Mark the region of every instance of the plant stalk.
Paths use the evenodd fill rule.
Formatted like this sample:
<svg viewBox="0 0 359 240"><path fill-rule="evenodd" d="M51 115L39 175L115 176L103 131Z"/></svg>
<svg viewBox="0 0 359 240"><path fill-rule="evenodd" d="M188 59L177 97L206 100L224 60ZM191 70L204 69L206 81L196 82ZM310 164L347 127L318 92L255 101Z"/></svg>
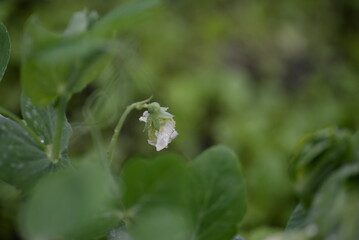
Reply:
<svg viewBox="0 0 359 240"><path fill-rule="evenodd" d="M113 157L113 153L121 130L125 120L131 111L135 109L140 109L148 107L146 103L150 101L153 98L151 97L147 99L146 100L134 103L126 107L125 111L123 113L120 118L114 131L114 133L111 140L109 150L107 154L108 159L109 161L110 166L111 165Z"/></svg>
<svg viewBox="0 0 359 240"><path fill-rule="evenodd" d="M55 130L53 138L53 142L52 155L51 153L52 158L52 162L56 164L59 160L61 155L61 146L63 129L65 122L66 115L65 114L67 102L67 100L66 96L61 96L59 99L59 106L57 112L56 120L55 125Z"/></svg>

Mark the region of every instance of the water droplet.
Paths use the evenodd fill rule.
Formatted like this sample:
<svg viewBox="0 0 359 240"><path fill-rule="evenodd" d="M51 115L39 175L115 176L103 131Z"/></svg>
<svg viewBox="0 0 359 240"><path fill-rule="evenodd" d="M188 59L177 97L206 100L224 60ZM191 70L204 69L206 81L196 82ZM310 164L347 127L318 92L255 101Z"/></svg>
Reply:
<svg viewBox="0 0 359 240"><path fill-rule="evenodd" d="M43 143L45 142L44 139L40 139L40 142Z"/></svg>

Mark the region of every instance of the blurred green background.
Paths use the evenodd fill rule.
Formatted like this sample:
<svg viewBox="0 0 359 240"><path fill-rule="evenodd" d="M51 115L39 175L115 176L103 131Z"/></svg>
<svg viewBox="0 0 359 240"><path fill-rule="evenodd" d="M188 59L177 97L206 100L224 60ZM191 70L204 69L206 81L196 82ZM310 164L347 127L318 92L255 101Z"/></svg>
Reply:
<svg viewBox="0 0 359 240"><path fill-rule="evenodd" d="M179 135L166 151L176 152L189 160L211 145L221 143L229 146L237 152L243 165L249 193L249 208L244 221L239 227L239 232L251 239L259 239L264 233L283 229L296 203L295 193L288 176L288 160L299 139L305 134L324 127L335 126L351 129L359 129L359 2L355 0L336 1L332 0L280 0L276 1L254 0L205 0L201 1L179 0L166 0L148 17L134 25L118 37L118 53L114 62L103 72L99 78L81 93L74 96L68 108L69 121L73 124L72 154L74 158L93 154L93 141L89 130L95 127L101 127L106 145L116 122L126 105L152 95L161 105L169 107L169 112L175 115ZM10 63L0 87L0 105L20 115L20 69L22 50L22 36L25 22L31 14L36 14L44 25L53 30L60 32L64 30L72 14L85 8L97 11L100 17L116 6L129 1L101 0L0 0L0 19L7 27L11 36L12 48ZM151 156L156 154L152 146L147 144L143 126L138 120L141 113L137 112L127 119L120 140L119 158L123 162L131 156ZM0 239L13 239L12 224L16 191L1 183L0 192ZM91 124L82 110L83 106L88 107L96 118Z"/></svg>

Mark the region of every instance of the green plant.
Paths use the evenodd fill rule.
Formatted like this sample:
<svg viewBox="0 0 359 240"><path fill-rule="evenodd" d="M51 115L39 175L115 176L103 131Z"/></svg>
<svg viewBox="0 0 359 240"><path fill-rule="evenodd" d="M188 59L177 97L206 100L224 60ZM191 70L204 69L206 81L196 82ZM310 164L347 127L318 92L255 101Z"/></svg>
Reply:
<svg viewBox="0 0 359 240"><path fill-rule="evenodd" d="M359 197L358 185L359 169L359 159L358 151L359 147L358 134L352 134L347 131L335 129L328 129L316 132L309 136L302 142L293 158L291 171L294 178L300 202L293 213L287 227L287 233L298 232L306 239L335 239L348 240L357 239L359 235L358 228L359 207L358 203Z"/></svg>
<svg viewBox="0 0 359 240"><path fill-rule="evenodd" d="M84 11L75 13L64 33L56 33L48 30L34 17L30 18L25 29L23 57L21 72L22 95L21 104L22 119L0 107L0 179L18 189L21 200L17 211L18 215L15 219L21 236L27 239L100 239L106 237L110 240L120 239L147 240L145 239L206 240L231 239L236 233L238 224L243 217L246 210L246 191L239 160L231 150L223 146L212 147L188 163L179 156L171 154L162 154L150 159L138 158L130 159L118 173L113 167L112 160L116 158L117 139L127 116L133 109L147 109L142 118L146 123L145 130L148 130L150 144L155 145L158 150L164 149L177 134L174 128L174 117L156 103L149 103L150 99L129 105L119 120L108 148L99 145L99 156L80 163L73 160L69 154L72 128L66 117L67 106L73 95L81 91L94 81L116 55L117 42L115 36L156 7L156 1L146 1L117 8L100 18L94 12ZM10 55L10 41L5 26L0 24L0 78L4 74ZM90 122L92 117L89 112L88 117Z"/></svg>

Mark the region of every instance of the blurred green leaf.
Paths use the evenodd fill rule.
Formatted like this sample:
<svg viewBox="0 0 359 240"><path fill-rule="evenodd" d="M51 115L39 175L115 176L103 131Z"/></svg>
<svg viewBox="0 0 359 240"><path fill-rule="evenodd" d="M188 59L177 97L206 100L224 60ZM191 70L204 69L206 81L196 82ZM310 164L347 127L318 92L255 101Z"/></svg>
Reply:
<svg viewBox="0 0 359 240"><path fill-rule="evenodd" d="M22 85L26 95L29 96L36 105L46 106L59 95L70 94L79 91L96 78L101 71L106 65L108 61L104 61L104 58L108 60L111 54L106 47L110 44L107 39L99 38L95 35L83 33L83 34L67 36L53 33L45 29L36 18L32 17L27 23L25 33L25 51L21 72Z"/></svg>
<svg viewBox="0 0 359 240"><path fill-rule="evenodd" d="M94 33L101 36L113 36L114 34L127 29L131 27L140 20L145 18L151 13L150 10L159 5L159 0L147 0L145 1L141 1L129 3L125 4L127 5L122 5L114 9L101 18L96 22L94 24L92 31Z"/></svg>
<svg viewBox="0 0 359 240"><path fill-rule="evenodd" d="M184 160L174 155L164 155L151 159L143 159L139 158L130 160L123 169L121 176L124 183L124 191L123 202L127 210L135 215L140 211L157 206L161 206L172 205L176 206L180 205L183 199L184 188L186 187L185 172L186 169Z"/></svg>
<svg viewBox="0 0 359 240"><path fill-rule="evenodd" d="M298 204L291 215L286 227L286 231L298 230L303 229L306 223L307 213L300 204Z"/></svg>
<svg viewBox="0 0 359 240"><path fill-rule="evenodd" d="M112 44L106 37L113 36L112 32L117 31L127 26L136 19L143 17L143 13L157 4L157 1L152 1L139 2L115 9L96 22L96 17L91 13L84 11L75 13L69 24L64 34L56 34L49 31L44 28L35 17L30 18L26 26L25 35L25 48L23 62L21 72L22 85L27 96L29 96L36 105L46 106L58 96L66 94L72 94L81 90L98 76L111 59L113 55L113 50L107 48Z"/></svg>
<svg viewBox="0 0 359 240"><path fill-rule="evenodd" d="M331 236L336 236L335 239L346 240L359 239L359 227L358 229L359 217L359 161L356 162L342 167L342 168L334 173L323 185L314 198L313 203L308 215L308 226L315 226L317 231L313 239L317 240L322 239L327 239Z"/></svg>
<svg viewBox="0 0 359 240"><path fill-rule="evenodd" d="M109 53L110 49L110 47L108 50L104 51L100 50L93 53L87 57L77 65L78 71L78 79L68 87L70 88L72 92L79 92L85 87L96 79L102 72L105 67L110 63L114 56L114 54Z"/></svg>
<svg viewBox="0 0 359 240"><path fill-rule="evenodd" d="M46 154L20 125L15 122L0 115L0 179L19 188L24 188L30 186L35 180L56 167L51 161Z"/></svg>
<svg viewBox="0 0 359 240"><path fill-rule="evenodd" d="M356 156L355 139L352 134L344 130L332 129L325 129L314 133L309 136L302 142L297 151L292 158L291 168L291 172L295 180L297 190L300 194L301 202L304 208L308 208L309 207L313 197L322 184L329 176L343 165L354 161Z"/></svg>
<svg viewBox="0 0 359 240"><path fill-rule="evenodd" d="M8 32L5 26L0 22L0 65L0 81L1 81L4 75L10 56L10 41Z"/></svg>
<svg viewBox="0 0 359 240"><path fill-rule="evenodd" d="M54 103L50 105L45 107L41 107L35 106L29 98L23 94L21 101L21 110L23 117L27 124L37 135L43 143L47 145L52 144L53 136L55 129L56 111L54 107ZM61 146L61 151L65 154L68 147L68 143L72 132L71 126L66 119L63 129L62 139Z"/></svg>
<svg viewBox="0 0 359 240"><path fill-rule="evenodd" d="M191 177L190 187L191 189L188 195L193 221L195 226L192 239L201 240L207 240L230 239L235 235L237 229L237 225L241 220L245 214L247 203L246 189L239 161L235 154L229 148L222 146L216 146L207 150L197 157L194 161L190 163Z"/></svg>
<svg viewBox="0 0 359 240"><path fill-rule="evenodd" d="M27 201L22 208L20 214L20 224L23 235L28 239L96 239L105 235L111 229L120 222L114 211L113 203L117 194L113 191L117 188L113 185L112 177L100 167L91 166L87 166L77 169L71 169L63 170L47 176L39 181L33 190Z"/></svg>
<svg viewBox="0 0 359 240"><path fill-rule="evenodd" d="M141 213L136 219L133 224L129 232L130 232L131 239L136 240L186 240L190 239L190 231L189 224L185 216L182 211L175 208L159 208L154 207L151 209Z"/></svg>

